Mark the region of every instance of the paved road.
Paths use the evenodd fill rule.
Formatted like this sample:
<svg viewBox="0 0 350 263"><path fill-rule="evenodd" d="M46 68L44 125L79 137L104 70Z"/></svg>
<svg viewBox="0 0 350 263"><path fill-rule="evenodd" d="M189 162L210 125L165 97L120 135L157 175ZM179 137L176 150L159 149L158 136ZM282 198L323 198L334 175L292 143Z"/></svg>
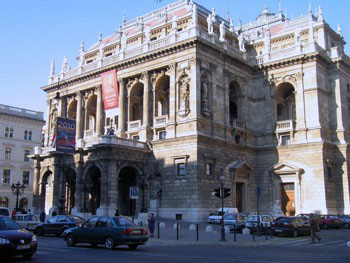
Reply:
<svg viewBox="0 0 350 263"><path fill-rule="evenodd" d="M37 252L29 262L62 262L66 263L75 262L81 263L108 262L138 262L166 263L179 262L262 262L345 262L350 262L350 248L346 248L346 243L350 238L350 230L328 230L320 232L324 240L321 243L311 244L310 237L289 238L275 237L266 241L262 239L255 242L232 242L234 241L222 242L216 241L211 243L205 242L168 240L155 238L150 240L146 246L139 247L137 251L131 251L124 247L119 247L110 251L101 246L97 248L92 248L88 245L79 245L76 247L67 247L63 239L55 237L39 237L39 247ZM9 262L25 262L20 258L13 258Z"/></svg>

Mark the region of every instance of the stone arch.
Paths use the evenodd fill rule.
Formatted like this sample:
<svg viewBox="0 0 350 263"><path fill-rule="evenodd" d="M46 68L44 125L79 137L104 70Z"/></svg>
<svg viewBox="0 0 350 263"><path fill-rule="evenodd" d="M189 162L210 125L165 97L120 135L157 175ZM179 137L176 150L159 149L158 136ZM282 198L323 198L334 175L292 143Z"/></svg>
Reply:
<svg viewBox="0 0 350 263"><path fill-rule="evenodd" d="M67 113L67 117L70 119L74 119L74 120L76 119L77 109L77 99L76 101L75 99L71 101L68 106Z"/></svg>
<svg viewBox="0 0 350 263"><path fill-rule="evenodd" d="M100 206L101 200L101 191L102 193L101 185L102 171L100 167L94 163L90 163L85 167L84 172L84 181L86 184L86 192L84 198L85 198L88 205L88 211L92 213L94 215L96 215L97 210Z"/></svg>
<svg viewBox="0 0 350 263"><path fill-rule="evenodd" d="M283 81L285 82L280 82L276 87L276 117L278 121L291 120L295 121L296 120L295 89L294 85L289 81Z"/></svg>
<svg viewBox="0 0 350 263"><path fill-rule="evenodd" d="M75 206L75 201L76 181L76 171L70 167L69 169L65 171L65 178L66 186L65 195L66 202L65 206L66 210L66 214L71 214L71 211L74 206Z"/></svg>
<svg viewBox="0 0 350 263"><path fill-rule="evenodd" d="M129 196L129 190L131 186L137 187L137 176L138 178L141 172L138 168L132 165L125 165L119 169L118 176L118 203L119 207L118 208L120 212L121 215L135 215L136 211L136 200L130 199Z"/></svg>
<svg viewBox="0 0 350 263"><path fill-rule="evenodd" d="M0 199L0 207L4 207L8 208L9 204L9 201L7 197L5 196L1 196Z"/></svg>
<svg viewBox="0 0 350 263"><path fill-rule="evenodd" d="M86 117L85 124L86 122L86 130L95 131L96 131L96 122L97 104L97 96L96 94L92 94L88 99L86 105L87 112Z"/></svg>
<svg viewBox="0 0 350 263"><path fill-rule="evenodd" d="M154 97L155 109L154 107L155 112L154 116L156 117L169 114L169 100L170 82L170 78L171 77L166 74L162 74L156 79L155 84L155 94L154 92L155 99Z"/></svg>
<svg viewBox="0 0 350 263"><path fill-rule="evenodd" d="M41 181L40 186L41 184L40 195L40 208L45 210L45 213L48 214L53 205L53 187L54 189L53 180L53 173L51 170L47 169L48 170L44 171L41 177Z"/></svg>
<svg viewBox="0 0 350 263"><path fill-rule="evenodd" d="M24 197L22 198L21 198L19 202L19 206L17 207L19 207L19 211L24 211L22 210L27 211L28 209L28 199Z"/></svg>
<svg viewBox="0 0 350 263"><path fill-rule="evenodd" d="M136 83L130 88L129 95L129 121L143 120L143 103L144 85L142 81L140 81Z"/></svg>
<svg viewBox="0 0 350 263"><path fill-rule="evenodd" d="M234 80L230 80L232 81L229 84L229 108L230 124L233 125L235 120L239 119L242 120L244 119L244 98L242 94L242 90L240 85L238 81Z"/></svg>

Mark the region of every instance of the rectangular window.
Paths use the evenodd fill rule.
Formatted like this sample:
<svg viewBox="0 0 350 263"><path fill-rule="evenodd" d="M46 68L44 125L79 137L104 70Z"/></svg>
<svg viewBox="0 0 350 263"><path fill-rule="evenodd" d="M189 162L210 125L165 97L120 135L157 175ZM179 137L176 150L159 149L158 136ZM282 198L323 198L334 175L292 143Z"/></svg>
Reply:
<svg viewBox="0 0 350 263"><path fill-rule="evenodd" d="M24 160L25 162L29 162L29 158L28 155L30 155L30 150L25 150L24 155Z"/></svg>
<svg viewBox="0 0 350 263"><path fill-rule="evenodd" d="M159 131L159 140L165 140L166 138L166 131Z"/></svg>
<svg viewBox="0 0 350 263"><path fill-rule="evenodd" d="M12 138L13 138L13 132L14 132L13 128L10 128L10 130L9 137Z"/></svg>
<svg viewBox="0 0 350 263"><path fill-rule="evenodd" d="M26 129L24 132L24 140L27 140L28 138L28 132Z"/></svg>
<svg viewBox="0 0 350 263"><path fill-rule="evenodd" d="M28 136L28 140L31 141L32 139L32 131L29 131Z"/></svg>
<svg viewBox="0 0 350 263"><path fill-rule="evenodd" d="M11 170L7 169L4 169L3 172L3 183L5 184L9 184L10 182L10 176Z"/></svg>
<svg viewBox="0 0 350 263"><path fill-rule="evenodd" d="M106 57L112 56L112 53L109 53L105 54L105 58Z"/></svg>
<svg viewBox="0 0 350 263"><path fill-rule="evenodd" d="M281 136L281 145L283 146L290 145L290 135L285 135Z"/></svg>
<svg viewBox="0 0 350 263"><path fill-rule="evenodd" d="M185 176L186 172L186 170L185 163L178 163L177 166L177 175L180 176Z"/></svg>
<svg viewBox="0 0 350 263"><path fill-rule="evenodd" d="M5 137L8 137L9 135L9 129L7 126L5 129Z"/></svg>
<svg viewBox="0 0 350 263"><path fill-rule="evenodd" d="M206 163L206 175L208 176L212 175L212 164L210 163Z"/></svg>
<svg viewBox="0 0 350 263"><path fill-rule="evenodd" d="M5 149L5 160L10 160L11 158L11 148L7 147Z"/></svg>
<svg viewBox="0 0 350 263"><path fill-rule="evenodd" d="M23 171L23 184L28 185L29 185L29 178L30 172L28 171Z"/></svg>
<svg viewBox="0 0 350 263"><path fill-rule="evenodd" d="M139 136L136 135L131 138L135 141L139 141L140 137L139 139Z"/></svg>

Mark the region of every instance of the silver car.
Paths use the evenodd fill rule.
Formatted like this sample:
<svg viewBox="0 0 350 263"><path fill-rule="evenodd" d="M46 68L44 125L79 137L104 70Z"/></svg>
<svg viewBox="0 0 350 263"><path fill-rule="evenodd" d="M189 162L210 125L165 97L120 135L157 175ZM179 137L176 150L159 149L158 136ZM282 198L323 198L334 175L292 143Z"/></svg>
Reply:
<svg viewBox="0 0 350 263"><path fill-rule="evenodd" d="M34 231L38 224L39 225L41 223L35 215L25 214L16 214L13 219L22 227L28 230Z"/></svg>
<svg viewBox="0 0 350 263"><path fill-rule="evenodd" d="M228 226L230 230L230 231L234 231L234 225L236 225L236 231L241 232L242 232L245 227L245 225L246 219L248 215L246 214L229 214L224 216L224 224Z"/></svg>

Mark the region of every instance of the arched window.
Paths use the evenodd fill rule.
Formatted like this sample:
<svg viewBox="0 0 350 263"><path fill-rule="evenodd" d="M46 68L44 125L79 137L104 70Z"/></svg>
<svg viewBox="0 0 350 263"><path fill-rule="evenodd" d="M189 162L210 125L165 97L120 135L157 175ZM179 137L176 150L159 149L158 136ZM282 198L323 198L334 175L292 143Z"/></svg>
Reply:
<svg viewBox="0 0 350 263"><path fill-rule="evenodd" d="M9 135L9 129L7 126L5 129L5 137L8 137Z"/></svg>
<svg viewBox="0 0 350 263"><path fill-rule="evenodd" d="M289 83L281 83L277 88L277 110L276 108L277 114L277 119L278 121L291 120L296 120L295 106L295 90L293 86Z"/></svg>
<svg viewBox="0 0 350 263"><path fill-rule="evenodd" d="M21 212L23 210L27 211L28 207L28 202L27 198L21 198L19 204L19 208Z"/></svg>
<svg viewBox="0 0 350 263"><path fill-rule="evenodd" d="M32 139L32 131L29 131L28 140L31 141Z"/></svg>
<svg viewBox="0 0 350 263"><path fill-rule="evenodd" d="M4 207L8 208L8 204L9 202L7 197L0 197L0 207Z"/></svg>
<svg viewBox="0 0 350 263"><path fill-rule="evenodd" d="M284 108L283 104L279 103L277 106L277 120L279 121L283 120L284 112Z"/></svg>
<svg viewBox="0 0 350 263"><path fill-rule="evenodd" d="M28 138L28 132L26 129L24 132L24 140L27 140Z"/></svg>

